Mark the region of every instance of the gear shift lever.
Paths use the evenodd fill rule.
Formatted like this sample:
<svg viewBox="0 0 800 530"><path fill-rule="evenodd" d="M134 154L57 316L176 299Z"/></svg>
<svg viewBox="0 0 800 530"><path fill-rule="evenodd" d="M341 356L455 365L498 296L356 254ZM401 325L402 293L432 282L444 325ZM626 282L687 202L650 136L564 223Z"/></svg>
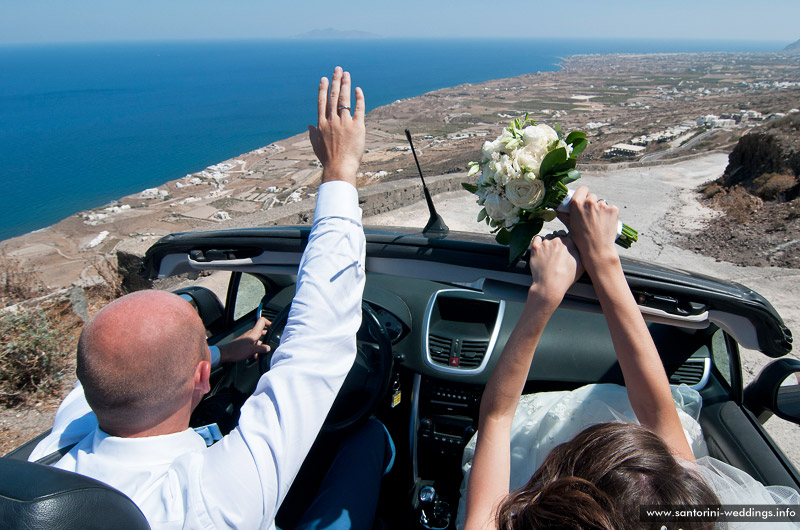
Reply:
<svg viewBox="0 0 800 530"><path fill-rule="evenodd" d="M418 498L420 507L420 524L428 530L444 530L449 526L450 520L450 507L448 503L440 500L435 490L432 486L425 486L420 489Z"/></svg>

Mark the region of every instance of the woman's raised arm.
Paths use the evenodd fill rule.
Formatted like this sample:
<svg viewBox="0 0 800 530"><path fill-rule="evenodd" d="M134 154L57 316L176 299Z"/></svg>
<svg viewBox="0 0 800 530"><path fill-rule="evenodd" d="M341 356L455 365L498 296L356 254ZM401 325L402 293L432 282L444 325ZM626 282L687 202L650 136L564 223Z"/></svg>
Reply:
<svg viewBox="0 0 800 530"><path fill-rule="evenodd" d="M585 268L591 278L606 319L624 378L628 395L633 409L641 424L649 428L662 438L674 455L693 461L694 457L686 438L675 407L668 379L659 355L639 309L627 284L614 242L618 225L619 213L617 208L599 199L584 186L575 191L570 207L569 220L570 234L579 250Z"/></svg>
<svg viewBox="0 0 800 530"><path fill-rule="evenodd" d="M556 237L547 240L537 236L532 241L530 265L533 280L522 315L514 329L484 391L480 408L478 437L468 484L465 530L496 529L495 515L497 508L509 492L510 460L510 431L513 417L527 378L535 349L549 319L560 303L567 290L583 271L571 239Z"/></svg>

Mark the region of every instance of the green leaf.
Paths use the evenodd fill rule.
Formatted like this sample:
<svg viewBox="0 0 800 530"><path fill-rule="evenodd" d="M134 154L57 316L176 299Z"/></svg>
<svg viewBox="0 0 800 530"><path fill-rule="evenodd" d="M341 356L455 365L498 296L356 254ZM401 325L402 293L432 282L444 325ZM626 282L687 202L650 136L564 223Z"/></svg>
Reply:
<svg viewBox="0 0 800 530"><path fill-rule="evenodd" d="M567 173L567 176L561 179L561 183L566 185L577 180L582 176L581 172L573 169Z"/></svg>
<svg viewBox="0 0 800 530"><path fill-rule="evenodd" d="M565 173L572 169L574 169L577 165L577 160L573 158L569 158L563 163L559 164L552 168L551 173L554 174L561 173Z"/></svg>
<svg viewBox="0 0 800 530"><path fill-rule="evenodd" d="M480 222L484 220L488 216L487 212L485 208L483 208L479 213L477 218L477 222Z"/></svg>
<svg viewBox="0 0 800 530"><path fill-rule="evenodd" d="M525 251L529 246L533 237L541 231L544 223L542 219L534 219L534 220L518 224L511 230L509 241L509 263L517 260Z"/></svg>
<svg viewBox="0 0 800 530"><path fill-rule="evenodd" d="M538 217L547 222L553 221L557 215L556 211L551 209L545 209L537 212Z"/></svg>
<svg viewBox="0 0 800 530"><path fill-rule="evenodd" d="M556 165L562 164L568 160L566 148L562 147L549 152L542 161L539 172L540 178L546 177L554 170Z"/></svg>
<svg viewBox="0 0 800 530"><path fill-rule="evenodd" d="M588 145L588 141L585 139L580 139L572 144L573 148L572 152L570 156L574 159L578 157L585 149Z"/></svg>
<svg viewBox="0 0 800 530"><path fill-rule="evenodd" d="M508 245L510 240L510 234L507 229L501 228L497 233L495 237L496 241L502 245Z"/></svg>
<svg viewBox="0 0 800 530"><path fill-rule="evenodd" d="M567 144L574 144L576 140L583 139L587 138L586 137L585 133L584 133L580 131L572 131L567 137L565 141L566 141Z"/></svg>
<svg viewBox="0 0 800 530"><path fill-rule="evenodd" d="M554 129L556 132L559 139L563 138L563 131L560 125L561 124L556 123L554 127Z"/></svg>
<svg viewBox="0 0 800 530"><path fill-rule="evenodd" d="M555 181L549 188L546 193L542 202L542 208L556 208L560 205L567 193L567 188L559 181Z"/></svg>
<svg viewBox="0 0 800 530"><path fill-rule="evenodd" d="M471 193L476 193L478 189L478 187L479 186L468 183L462 182L461 184L463 188Z"/></svg>

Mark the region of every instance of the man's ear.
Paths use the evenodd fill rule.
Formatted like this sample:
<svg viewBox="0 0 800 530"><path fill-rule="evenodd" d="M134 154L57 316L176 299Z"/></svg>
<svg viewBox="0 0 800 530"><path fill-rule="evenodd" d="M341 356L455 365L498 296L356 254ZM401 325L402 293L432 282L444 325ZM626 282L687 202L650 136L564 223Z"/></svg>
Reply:
<svg viewBox="0 0 800 530"><path fill-rule="evenodd" d="M200 396L204 395L210 391L210 362L205 360L198 362L194 376L194 390L200 393Z"/></svg>

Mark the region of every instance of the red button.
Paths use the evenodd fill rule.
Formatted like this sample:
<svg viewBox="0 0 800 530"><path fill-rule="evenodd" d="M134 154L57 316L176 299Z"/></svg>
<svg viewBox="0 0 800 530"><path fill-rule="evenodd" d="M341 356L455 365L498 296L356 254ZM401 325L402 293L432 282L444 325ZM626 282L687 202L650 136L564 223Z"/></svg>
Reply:
<svg viewBox="0 0 800 530"><path fill-rule="evenodd" d="M450 357L449 364L451 366L458 367L459 365L459 358L457 357Z"/></svg>

